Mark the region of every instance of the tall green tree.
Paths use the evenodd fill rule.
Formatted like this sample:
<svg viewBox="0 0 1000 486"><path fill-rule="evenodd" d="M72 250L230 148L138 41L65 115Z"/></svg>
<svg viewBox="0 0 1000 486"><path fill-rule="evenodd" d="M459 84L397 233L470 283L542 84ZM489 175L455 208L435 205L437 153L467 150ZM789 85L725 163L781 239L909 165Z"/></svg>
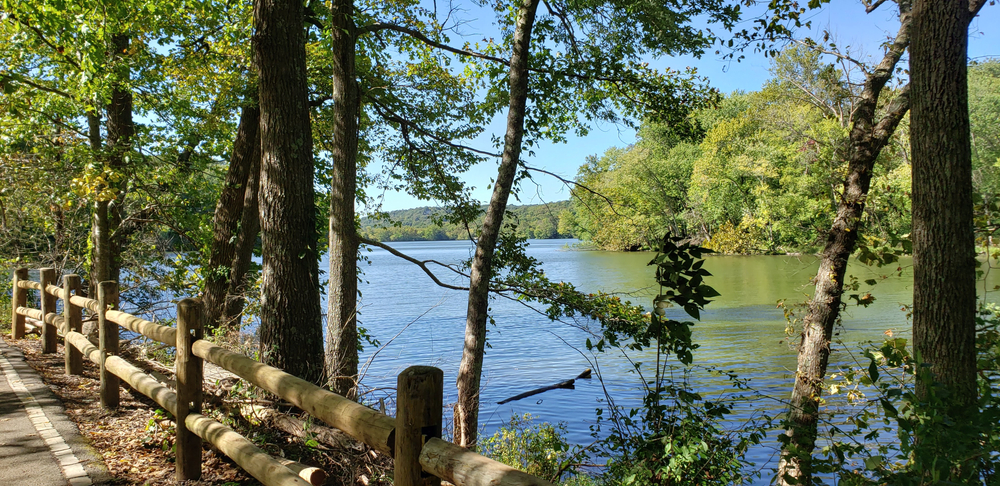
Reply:
<svg viewBox="0 0 1000 486"><path fill-rule="evenodd" d="M259 88L261 156L260 215L263 252L263 280L261 294L260 354L261 361L313 382L323 380L323 346L318 265L319 257L314 185L313 143L310 119L303 3L291 0L255 0L254 5L254 27L253 48Z"/></svg>
<svg viewBox="0 0 1000 486"><path fill-rule="evenodd" d="M667 232L677 235L687 234L690 213L689 194L694 163L700 156L701 148L690 140L682 140L671 127L659 123L645 122L639 131L637 143L626 149L610 149L601 156L588 157L587 162L579 168L576 181L580 185L572 190L573 210L566 213L563 222L603 249L620 251L651 248Z"/></svg>
<svg viewBox="0 0 1000 486"><path fill-rule="evenodd" d="M526 109L528 98L528 66L532 36L539 0L524 0L518 4L511 51L509 82L509 103L503 152L493 192L476 246L470 276L464 348L457 379L458 401L455 406L454 436L459 445L470 447L475 446L478 429L479 394L485 345L490 279L493 272L493 258L509 196L516 177L521 155Z"/></svg>
<svg viewBox="0 0 1000 486"><path fill-rule="evenodd" d="M914 286L913 319L914 351L919 360L928 365L950 414L958 421L973 420L977 411L975 250L973 228L972 173L968 99L967 56L969 24L986 2L982 1L937 2L917 0L913 8L913 36L910 60L913 105L911 119L911 143L913 158L913 216ZM931 383L918 382L918 395L927 396Z"/></svg>
<svg viewBox="0 0 1000 486"><path fill-rule="evenodd" d="M239 124L232 148L230 163L214 214L212 239L207 269L204 273L204 290L202 297L207 321L213 326L221 326L228 330L239 329L240 317L242 310L243 294L247 285L246 278L260 226L258 202L261 161L260 114L259 107L251 105L242 108Z"/></svg>
<svg viewBox="0 0 1000 486"><path fill-rule="evenodd" d="M507 201L521 170L528 170L522 159L523 145L530 146L538 137L560 140L567 130L586 132L587 126L574 122L581 111L595 118L607 117L613 105L630 115L647 115L675 121L711 96L706 96L692 103L698 93L696 81L673 72L650 71L639 59L647 53L675 54L683 52L699 54L712 37L688 24L692 16L702 14L729 27L739 11L716 2L706 2L680 6L650 6L641 10L616 2L595 2L587 4L546 3L546 15L538 18L539 1L523 0L510 5L501 4L496 7L506 29L503 47L511 53L506 70L492 69L497 81L491 88L491 99L507 101L507 122L502 153L493 192L480 233L471 267L465 338L458 380L458 399L455 409L454 433L457 443L464 446L475 446L478 428L479 390L484 356L490 279L501 274L502 266L494 262L496 245L506 240L501 233ZM555 42L566 50L555 56L547 41Z"/></svg>
<svg viewBox="0 0 1000 486"><path fill-rule="evenodd" d="M332 122L332 135L334 142L331 152L333 167L330 179L329 254L329 285L327 315L326 365L333 392L354 398L358 371L357 294L357 265L359 242L356 226L355 209L357 190L359 122L361 107L361 94L355 66L358 40L353 0L334 0L332 4L330 38L333 71L332 84L332 95L336 110Z"/></svg>
<svg viewBox="0 0 1000 486"><path fill-rule="evenodd" d="M832 227L828 233L815 283L816 287L803 326L798 352L795 382L789 406L788 427L782 442L782 452L777 479L779 484L809 484L812 480L811 456L815 446L823 381L830 356L834 326L839 317L848 259L856 248L870 189L875 162L910 107L909 86L904 86L880 113L880 99L911 39L909 3L899 2L900 28L894 40L888 47L880 63L866 74L862 91L853 99L849 117L850 129L847 146L847 171Z"/></svg>
<svg viewBox="0 0 1000 486"><path fill-rule="evenodd" d="M63 144L67 156L62 159L72 174L59 188L62 211L88 206L92 213L87 226L103 221L88 250L66 253L64 258L87 263L91 283L108 277L106 262L116 268L129 264L130 272L121 274L125 299L144 308L161 298L152 275L168 265L143 265L153 258L163 261L168 248L195 247L208 212L200 210L215 204L212 195L219 182L215 161L226 158L220 140L231 138L232 122L225 114L229 102L221 96L239 76L229 69L230 53L218 49L219 25L230 23L229 12L216 1L190 2L181 10L156 1L125 5L97 5L92 2L57 3L38 1L5 3L0 24L5 33L0 49L7 93L22 100L61 99L58 109L20 111L23 125L53 124L78 135L74 144ZM180 261L171 290L192 292L185 279L187 265ZM130 118L144 120L137 126Z"/></svg>
<svg viewBox="0 0 1000 486"><path fill-rule="evenodd" d="M453 222L479 212L458 176L484 156L460 142L480 134L485 121L474 101L475 79L449 69L453 57L470 57L477 53L447 45L445 26L432 12L413 1L367 4L357 9L353 0L334 1L324 44L332 76L328 88L333 107L321 109L325 135L319 136L330 160L324 175L329 184L329 236L330 274L327 316L327 348L326 365L333 389L344 396L354 396L358 362L357 298L358 254L359 240L354 206L358 201L375 202L375 197L366 199L366 195L383 190L403 190L421 199L437 199L451 208ZM364 167L372 158L396 162L380 174L366 173ZM398 56L387 55L387 43L399 52Z"/></svg>

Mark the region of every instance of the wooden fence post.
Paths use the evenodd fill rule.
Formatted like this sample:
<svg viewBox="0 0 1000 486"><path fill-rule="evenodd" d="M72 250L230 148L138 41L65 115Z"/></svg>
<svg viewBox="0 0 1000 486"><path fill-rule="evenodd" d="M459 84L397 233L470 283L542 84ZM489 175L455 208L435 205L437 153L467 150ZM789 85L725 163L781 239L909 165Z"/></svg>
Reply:
<svg viewBox="0 0 1000 486"><path fill-rule="evenodd" d="M56 310L56 297L52 295L46 290L48 285L54 285L56 280L56 272L54 268L42 268L40 271L40 281L41 285L40 298L40 307L42 315L42 353L55 353L57 350L57 331L54 325L51 325L47 317L50 313L54 314Z"/></svg>
<svg viewBox="0 0 1000 486"><path fill-rule="evenodd" d="M397 406L394 467L394 482L395 486L440 485L441 479L423 473L419 460L424 443L424 436L441 438L443 399L443 371L437 368L426 366L412 366L403 371L397 378Z"/></svg>
<svg viewBox="0 0 1000 486"><path fill-rule="evenodd" d="M11 317L12 321L12 339L22 339L25 334L25 316L18 314L17 307L25 307L27 303L27 290L18 287L18 281L28 281L28 268L19 268L14 270L12 280L12 313Z"/></svg>
<svg viewBox="0 0 1000 486"><path fill-rule="evenodd" d="M203 382L203 360L192 354L192 343L201 338L203 331L203 304L197 299L184 299L177 304L177 335L175 363L176 387L177 391L176 430L176 481L197 480L201 475L201 438L187 428L185 421L190 412L200 412L201 407Z"/></svg>
<svg viewBox="0 0 1000 486"><path fill-rule="evenodd" d="M98 289L98 298L100 310L98 315L100 361L100 397L102 407L106 409L116 409L119 405L119 397L120 379L107 369L105 362L107 358L119 354L119 329L116 323L106 318L106 311L118 301L118 287L116 282L112 281L99 282Z"/></svg>
<svg viewBox="0 0 1000 486"><path fill-rule="evenodd" d="M64 337L69 331L82 332L82 308L71 303L70 298L74 292L78 293L81 288L81 279L79 275L73 274L68 274L63 277L63 284L64 294L66 298L63 302L64 318ZM65 371L67 375L82 375L83 368L82 353L74 346L64 339Z"/></svg>

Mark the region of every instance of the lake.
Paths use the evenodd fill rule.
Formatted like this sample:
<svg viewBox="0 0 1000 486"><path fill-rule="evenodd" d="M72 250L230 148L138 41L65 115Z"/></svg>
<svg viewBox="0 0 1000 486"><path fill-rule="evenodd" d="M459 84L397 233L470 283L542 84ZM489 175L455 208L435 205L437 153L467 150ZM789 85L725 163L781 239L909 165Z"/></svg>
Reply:
<svg viewBox="0 0 1000 486"><path fill-rule="evenodd" d="M494 298L490 311L497 324L489 327L482 388L480 422L488 435L515 414L531 413L540 421L565 422L569 441L580 444L591 443L590 426L595 423L594 409L603 405L604 395L600 380L577 380L574 390L559 389L500 406L496 402L520 393L573 378L587 368L598 368L610 393L620 396L619 404L638 405L637 379L626 359L610 353L596 357L585 351L586 332L569 323L553 322L520 302ZM721 293L705 310L694 328L694 341L702 346L694 352L694 364L736 371L756 390L773 399L754 403L777 413L790 392L797 356L785 337L786 320L776 303L784 298L789 304L806 301L811 294L810 279L815 276L819 259L813 256L710 256L704 266L714 275L705 281ZM370 263L363 263L359 321L383 346L378 349L367 345L360 360L367 365L361 382L370 390L369 400L391 395L396 375L411 364L441 367L445 376L445 404L456 401L455 381L462 352L467 293L439 288L416 266L377 248L365 253ZM654 254L571 250L577 240L530 240L527 254L539 260L549 279L573 282L580 290L629 293L622 297L648 309L656 292L653 268L646 265ZM899 265L880 269L853 263L848 272L862 282L873 278L881 281L871 292L877 300L867 308L848 306L837 337L856 353L864 342L884 340L887 330L896 336L909 337L911 329L901 308L912 301L912 273L906 258ZM395 248L418 259L455 263L470 258L472 245L465 241L390 243ZM777 442L771 437L747 456L760 467L771 468L776 464ZM694 387L708 396L724 392L728 381L705 373L694 374ZM830 371L853 363L844 346L836 347ZM999 272L987 272L981 290L1000 283ZM732 417L735 425L749 416L746 408ZM652 362L652 355L631 357ZM770 483L767 471L760 484ZM862 283L862 294L869 289Z"/></svg>

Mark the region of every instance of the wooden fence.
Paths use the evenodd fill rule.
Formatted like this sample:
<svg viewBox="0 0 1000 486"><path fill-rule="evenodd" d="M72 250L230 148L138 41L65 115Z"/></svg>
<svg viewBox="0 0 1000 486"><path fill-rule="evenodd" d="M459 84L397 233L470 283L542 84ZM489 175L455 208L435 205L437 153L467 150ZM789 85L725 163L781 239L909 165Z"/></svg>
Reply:
<svg viewBox="0 0 1000 486"><path fill-rule="evenodd" d="M201 439L211 443L266 486L303 486L323 482L325 473L295 462L273 458L227 426L201 414L203 361L214 364L287 401L315 417L394 459L394 481L397 486L433 485L445 480L459 486L541 486L549 483L441 439L443 391L443 373L438 368L415 366L406 369L397 378L397 418L392 418L294 376L202 339L203 309L199 299L184 299L177 304L177 328L160 325L114 309L117 298L116 282L100 282L97 300L81 296L81 277L65 274L59 287L54 268L41 268L39 282L29 280L27 268L13 271L12 338L19 339L25 335L28 317L40 325L43 353L56 353L59 334L64 340L66 374L81 374L83 356L100 365L100 403L107 408L118 407L120 379L156 402L176 418L176 476L178 480L199 479L201 472ZM161 383L118 356L119 326L155 341L176 347L175 390ZM98 318L99 346L95 346L81 332L83 308ZM27 290L39 291L40 309L27 307ZM56 314L57 298L63 301L62 315Z"/></svg>

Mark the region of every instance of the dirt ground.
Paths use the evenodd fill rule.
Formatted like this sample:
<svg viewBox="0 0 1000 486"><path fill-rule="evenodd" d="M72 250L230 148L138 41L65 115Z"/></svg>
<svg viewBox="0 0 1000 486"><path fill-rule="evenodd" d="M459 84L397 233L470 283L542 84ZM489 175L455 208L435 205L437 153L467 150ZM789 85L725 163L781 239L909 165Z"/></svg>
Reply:
<svg viewBox="0 0 1000 486"><path fill-rule="evenodd" d="M187 486L227 486L260 484L225 456L204 442L202 476L200 481L176 482L172 448L174 439L173 421L155 402L124 385L120 394L120 407L114 411L106 411L100 407L98 367L84 358L84 376L65 375L62 346L56 354L41 354L41 343L38 339L8 340L8 343L22 350L29 365L40 373L44 381L63 402L68 417L77 424L81 432L101 454L116 485L145 485L154 486L180 484ZM323 468L329 475L326 485L362 485L391 484L385 477L385 459L374 459L365 452L353 451L335 451L321 445L306 446L301 440L286 436L265 427L257 427L245 423L226 423L244 434L271 455L292 458L309 465ZM142 367L143 363L129 360Z"/></svg>

